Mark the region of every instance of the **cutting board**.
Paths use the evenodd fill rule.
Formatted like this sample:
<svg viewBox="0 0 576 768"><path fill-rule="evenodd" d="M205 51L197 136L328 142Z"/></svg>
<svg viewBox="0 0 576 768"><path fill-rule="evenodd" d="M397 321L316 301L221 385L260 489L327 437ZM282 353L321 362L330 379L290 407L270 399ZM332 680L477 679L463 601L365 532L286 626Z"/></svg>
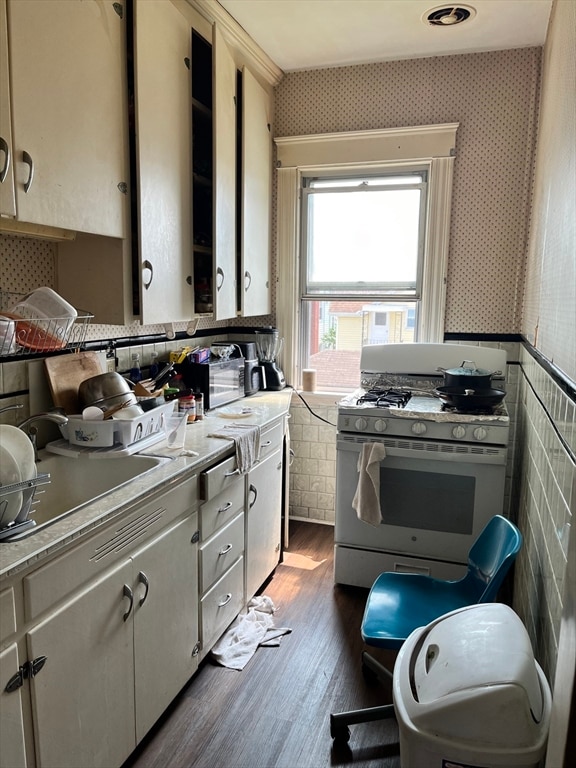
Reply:
<svg viewBox="0 0 576 768"><path fill-rule="evenodd" d="M91 377L103 373L98 353L94 352L80 352L46 358L44 362L49 386L55 406L62 407L67 415L79 413L78 388L83 381Z"/></svg>

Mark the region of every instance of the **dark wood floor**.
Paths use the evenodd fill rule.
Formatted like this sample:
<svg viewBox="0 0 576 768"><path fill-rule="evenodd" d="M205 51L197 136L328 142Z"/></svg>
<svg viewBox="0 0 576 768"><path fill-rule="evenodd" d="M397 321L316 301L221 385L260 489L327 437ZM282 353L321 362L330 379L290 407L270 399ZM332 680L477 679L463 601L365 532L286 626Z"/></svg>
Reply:
<svg viewBox="0 0 576 768"><path fill-rule="evenodd" d="M123 768L317 768L342 765L385 768L398 768L397 726L394 720L352 726L349 745L335 746L330 736L329 713L391 702L390 682L367 684L361 672L360 655L363 647L359 630L367 590L333 585L333 529L328 526L296 522L292 523L289 552L324 562L311 570L281 563L263 591L276 605L275 625L292 629L278 647L258 649L242 672L217 666L207 660ZM391 669L395 657L379 656Z"/></svg>

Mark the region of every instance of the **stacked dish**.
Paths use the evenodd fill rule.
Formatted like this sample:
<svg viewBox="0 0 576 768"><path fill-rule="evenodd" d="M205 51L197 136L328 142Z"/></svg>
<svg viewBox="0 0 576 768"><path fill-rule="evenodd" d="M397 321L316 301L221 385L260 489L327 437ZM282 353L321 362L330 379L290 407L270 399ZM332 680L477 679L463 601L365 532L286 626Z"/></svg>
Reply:
<svg viewBox="0 0 576 768"><path fill-rule="evenodd" d="M0 429L0 531L13 523L27 518L29 513L33 495L33 489L22 490L13 486L36 478L36 468L32 443L23 431L13 426L1 424Z"/></svg>

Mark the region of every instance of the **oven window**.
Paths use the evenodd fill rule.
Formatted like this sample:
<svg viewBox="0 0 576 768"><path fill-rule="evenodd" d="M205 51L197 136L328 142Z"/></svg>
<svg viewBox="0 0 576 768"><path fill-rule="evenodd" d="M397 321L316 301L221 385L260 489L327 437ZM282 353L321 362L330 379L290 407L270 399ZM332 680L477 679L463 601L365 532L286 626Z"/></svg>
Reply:
<svg viewBox="0 0 576 768"><path fill-rule="evenodd" d="M473 530L475 487L476 477L380 467L380 502L383 525L392 525L416 529L467 535L471 534Z"/></svg>

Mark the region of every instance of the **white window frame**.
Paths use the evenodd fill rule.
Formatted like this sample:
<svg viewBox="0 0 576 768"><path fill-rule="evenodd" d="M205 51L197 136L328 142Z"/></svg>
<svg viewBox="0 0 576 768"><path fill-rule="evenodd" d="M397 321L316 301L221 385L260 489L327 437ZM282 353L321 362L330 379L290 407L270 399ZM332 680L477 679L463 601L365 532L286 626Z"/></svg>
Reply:
<svg viewBox="0 0 576 768"><path fill-rule="evenodd" d="M333 170L336 174L342 170L364 172L397 166L407 167L412 163L428 169L428 206L422 294L420 305L421 328L419 342L443 342L453 170L458 123L382 130L276 138L277 156L277 229L278 289L276 299L276 321L284 340L281 363L288 382L294 386L300 386L301 374L298 351L300 347L300 192L302 177Z"/></svg>

